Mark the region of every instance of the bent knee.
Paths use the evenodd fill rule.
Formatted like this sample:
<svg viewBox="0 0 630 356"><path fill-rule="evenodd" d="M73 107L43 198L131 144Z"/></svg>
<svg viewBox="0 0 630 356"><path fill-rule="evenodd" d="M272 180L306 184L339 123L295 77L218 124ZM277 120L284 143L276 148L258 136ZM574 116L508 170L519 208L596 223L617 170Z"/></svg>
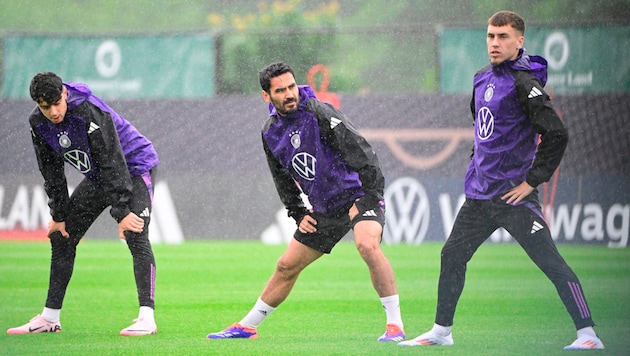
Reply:
<svg viewBox="0 0 630 356"><path fill-rule="evenodd" d="M382 251L380 245L380 239L373 238L375 239L367 239L357 240L355 243L357 249L361 256L365 257L364 258L382 254Z"/></svg>
<svg viewBox="0 0 630 356"><path fill-rule="evenodd" d="M299 264L296 263L281 257L277 262L276 267L276 273L282 276L286 279L292 278L298 274L302 269Z"/></svg>

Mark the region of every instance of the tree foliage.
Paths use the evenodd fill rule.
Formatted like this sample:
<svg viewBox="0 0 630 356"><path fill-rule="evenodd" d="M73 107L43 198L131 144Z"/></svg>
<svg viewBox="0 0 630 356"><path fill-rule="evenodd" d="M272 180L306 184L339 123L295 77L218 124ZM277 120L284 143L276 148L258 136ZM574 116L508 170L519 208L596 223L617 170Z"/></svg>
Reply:
<svg viewBox="0 0 630 356"><path fill-rule="evenodd" d="M540 25L576 26L588 24L630 23L630 0L420 0L387 1L383 0L149 0L60 0L43 2L34 0L0 0L0 30L5 33L22 32L30 34L71 35L126 35L151 33L208 31L218 38L217 87L221 93L251 93L259 90L256 78L258 70L271 61L283 60L293 65L301 83L310 66L321 63L328 66L331 74L330 91L349 92L431 92L437 90L438 83L437 34L441 26L484 26L491 13L508 8L522 15L530 27Z"/></svg>

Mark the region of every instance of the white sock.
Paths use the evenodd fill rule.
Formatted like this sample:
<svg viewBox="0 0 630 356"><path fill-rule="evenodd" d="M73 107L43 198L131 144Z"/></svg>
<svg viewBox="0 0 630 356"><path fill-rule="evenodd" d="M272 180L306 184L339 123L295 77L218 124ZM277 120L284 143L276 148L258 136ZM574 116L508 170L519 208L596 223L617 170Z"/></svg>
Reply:
<svg viewBox="0 0 630 356"><path fill-rule="evenodd" d="M51 322L55 322L59 321L60 317L60 309L55 309L47 308L45 307L41 315L47 320Z"/></svg>
<svg viewBox="0 0 630 356"><path fill-rule="evenodd" d="M267 304L259 298L258 298L257 302L247 315L238 323L242 325L249 328L257 328L275 309Z"/></svg>
<svg viewBox="0 0 630 356"><path fill-rule="evenodd" d="M451 332L451 327L449 326L443 326L438 324L434 324L432 331L433 331L439 335L442 336L448 336Z"/></svg>
<svg viewBox="0 0 630 356"><path fill-rule="evenodd" d="M587 327L577 330L577 336L578 338L583 337L597 337L597 336L593 328L594 327Z"/></svg>
<svg viewBox="0 0 630 356"><path fill-rule="evenodd" d="M154 316L154 309L150 307L146 306L141 306L139 310L138 319L143 319L143 320L155 323Z"/></svg>
<svg viewBox="0 0 630 356"><path fill-rule="evenodd" d="M398 325L402 330L404 327L401 316L400 304L399 299L399 295L396 294L391 296L380 298L381 302L386 313L387 324L393 324Z"/></svg>

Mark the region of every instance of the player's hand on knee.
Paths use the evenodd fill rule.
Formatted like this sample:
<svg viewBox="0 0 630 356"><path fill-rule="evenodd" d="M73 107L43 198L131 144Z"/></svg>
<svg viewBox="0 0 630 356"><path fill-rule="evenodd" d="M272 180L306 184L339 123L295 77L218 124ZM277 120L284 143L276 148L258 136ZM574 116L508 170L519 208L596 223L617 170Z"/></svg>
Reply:
<svg viewBox="0 0 630 356"><path fill-rule="evenodd" d="M63 237L65 238L69 238L69 234L66 230L65 225L65 221L58 222L51 219L49 222L48 227L48 232L47 236L50 238L51 235L56 232L60 232Z"/></svg>
<svg viewBox="0 0 630 356"><path fill-rule="evenodd" d="M120 221L118 225L119 227L119 237L122 239L126 239L124 233L126 231L130 231L136 233L142 233L144 226L144 220L132 212L131 212Z"/></svg>

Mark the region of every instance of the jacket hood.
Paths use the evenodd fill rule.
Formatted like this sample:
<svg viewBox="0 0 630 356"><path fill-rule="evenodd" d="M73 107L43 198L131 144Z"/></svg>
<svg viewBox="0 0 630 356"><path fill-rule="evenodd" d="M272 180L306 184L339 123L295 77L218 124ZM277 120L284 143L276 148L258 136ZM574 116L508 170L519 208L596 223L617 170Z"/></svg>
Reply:
<svg viewBox="0 0 630 356"><path fill-rule="evenodd" d="M315 93L311 87L307 85L298 85L299 97L299 102L298 111L302 111L304 108L308 99L312 98L316 98ZM269 107L270 115L274 116L278 115L276 110L272 103L269 103Z"/></svg>
<svg viewBox="0 0 630 356"><path fill-rule="evenodd" d="M75 82L65 82L63 83L66 88L68 92L67 99L68 109L70 110L78 106L88 99L92 95L92 91L86 84Z"/></svg>
<svg viewBox="0 0 630 356"><path fill-rule="evenodd" d="M514 70L525 71L529 71L541 81L543 88L547 81L547 61L543 57L534 55L530 56L524 48L519 50L519 54L517 58L513 61L506 61L506 65Z"/></svg>

